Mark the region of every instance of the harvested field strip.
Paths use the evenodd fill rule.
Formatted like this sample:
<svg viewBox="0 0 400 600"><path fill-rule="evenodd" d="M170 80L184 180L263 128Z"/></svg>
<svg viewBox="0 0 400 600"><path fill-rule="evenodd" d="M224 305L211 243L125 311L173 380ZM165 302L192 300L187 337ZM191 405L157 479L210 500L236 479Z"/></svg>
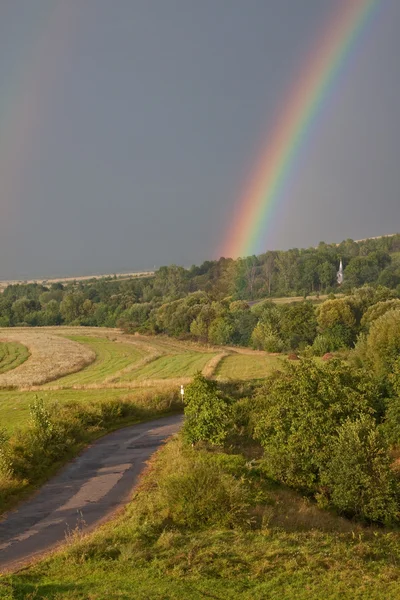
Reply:
<svg viewBox="0 0 400 600"><path fill-rule="evenodd" d="M184 354L178 354L167 356L163 356L153 361L145 366L140 370L125 374L121 379L121 382L134 380L141 381L145 379L163 379L193 376L197 371L201 371L213 356L209 353L192 352L188 352Z"/></svg>
<svg viewBox="0 0 400 600"><path fill-rule="evenodd" d="M11 370L15 368L27 360L29 356L29 351L27 347L17 342L0 342L0 374L4 373Z"/></svg>
<svg viewBox="0 0 400 600"><path fill-rule="evenodd" d="M221 353L216 355L212 357L210 361L207 363L203 369L202 373L205 377L210 378L212 378L215 374L218 367L222 360L230 354L229 352L223 352Z"/></svg>
<svg viewBox="0 0 400 600"><path fill-rule="evenodd" d="M223 358L218 365L215 371L215 377L222 380L227 379L237 380L244 379L262 379L267 377L275 370L279 370L282 364L282 357L274 355L244 354L233 354Z"/></svg>
<svg viewBox="0 0 400 600"><path fill-rule="evenodd" d="M153 346L147 345L143 346L147 353L142 359L137 362L132 364L121 370L118 374L107 377L103 382L107 384L123 381L123 376L134 371L141 369L146 365L154 361L158 358L164 354L163 352Z"/></svg>
<svg viewBox="0 0 400 600"><path fill-rule="evenodd" d="M72 386L76 384L88 384L101 382L110 375L115 374L138 361L144 356L144 350L135 345L128 343L121 343L108 340L110 339L99 337L98 338L83 336L70 336L68 339L87 345L96 353L96 360L86 368L77 373L61 378L57 380L57 385L64 387Z"/></svg>
<svg viewBox="0 0 400 600"><path fill-rule="evenodd" d="M0 388L12 386L19 387L26 387L34 385L40 385L79 370L93 362L96 356L91 348L73 341L39 329L18 328L6 329L2 328L0 332L0 337L3 341L20 343L27 347L30 353L30 358L11 371L0 375Z"/></svg>

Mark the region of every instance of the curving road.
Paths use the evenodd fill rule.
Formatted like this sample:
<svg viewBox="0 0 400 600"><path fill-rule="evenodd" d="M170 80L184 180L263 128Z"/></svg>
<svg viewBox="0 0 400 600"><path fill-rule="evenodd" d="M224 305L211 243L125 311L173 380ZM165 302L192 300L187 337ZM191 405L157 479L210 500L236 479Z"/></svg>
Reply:
<svg viewBox="0 0 400 600"><path fill-rule="evenodd" d="M124 428L107 435L94 443L39 490L37 494L14 511L7 513L0 522L0 573L18 568L27 562L63 542L66 535L77 527L83 530L98 523L117 509L129 501L134 486L148 459L167 438L179 430L183 416L175 415Z"/></svg>

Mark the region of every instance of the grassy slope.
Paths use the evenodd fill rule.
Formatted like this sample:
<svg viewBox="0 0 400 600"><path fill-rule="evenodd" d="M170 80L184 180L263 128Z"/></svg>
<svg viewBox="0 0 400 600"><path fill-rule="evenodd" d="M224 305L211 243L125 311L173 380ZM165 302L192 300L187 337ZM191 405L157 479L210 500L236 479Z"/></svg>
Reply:
<svg viewBox="0 0 400 600"><path fill-rule="evenodd" d="M14 342L0 342L0 374L8 371L15 368L24 362L28 358L30 354L28 348L20 343Z"/></svg>
<svg viewBox="0 0 400 600"><path fill-rule="evenodd" d="M258 379L267 377L274 370L279 369L283 357L271 355L243 354L232 354L222 359L216 369L215 377L221 379L231 379L235 380L246 379Z"/></svg>
<svg viewBox="0 0 400 600"><path fill-rule="evenodd" d="M138 347L131 344L110 341L109 339L100 337L68 336L68 339L89 345L95 351L96 355L96 360L89 366L75 373L61 378L51 383L59 385L66 386L78 384L85 384L101 382L107 377L138 361L145 355Z"/></svg>
<svg viewBox="0 0 400 600"><path fill-rule="evenodd" d="M400 534L396 531L365 528L317 508L293 492L263 479L255 483L258 501L255 513L263 516L262 522L252 528L242 527L205 526L194 530L174 522L174 512L157 504L168 479L181 464L179 444L171 441L156 457L132 503L123 514L93 534L82 538L78 531L72 536L67 550L14 576L1 578L0 589L16 600L28 597L73 600L92 598L98 600L112 598L143 600L194 599L211 598L215 599L282 600L397 600L400 596ZM235 457L225 455L221 464L230 465L226 473L232 473ZM220 458L214 454L207 461Z"/></svg>

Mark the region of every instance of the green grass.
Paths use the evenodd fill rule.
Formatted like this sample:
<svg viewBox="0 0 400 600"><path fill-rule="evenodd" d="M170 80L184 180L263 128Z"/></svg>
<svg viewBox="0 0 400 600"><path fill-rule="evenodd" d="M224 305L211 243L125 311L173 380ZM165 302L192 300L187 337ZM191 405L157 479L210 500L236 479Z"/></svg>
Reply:
<svg viewBox="0 0 400 600"><path fill-rule="evenodd" d="M184 377L192 377L197 371L201 371L204 367L215 355L211 353L197 352L191 352L189 351L182 354L176 354L160 357L149 363L136 371L126 374L120 378L120 381L134 381L132 380L142 381L148 379L164 379Z"/></svg>
<svg viewBox="0 0 400 600"><path fill-rule="evenodd" d="M216 370L215 375L216 378L237 380L246 379L262 379L267 377L275 370L280 368L282 364L282 360L283 356L248 354L232 354L222 359Z"/></svg>
<svg viewBox="0 0 400 600"><path fill-rule="evenodd" d="M29 407L33 402L36 397L43 399L47 403L51 403L58 402L63 404L72 401L84 404L91 401L95 401L110 400L127 396L131 397L144 391L140 389L134 390L125 389L73 390L46 390L22 392L20 391L0 391L0 424L10 432L26 424L29 419L30 413Z"/></svg>
<svg viewBox="0 0 400 600"><path fill-rule="evenodd" d="M96 359L92 364L78 372L60 378L49 385L58 385L67 386L97 383L101 383L109 376L114 374L128 366L138 361L144 356L145 352L133 344L110 341L108 338L79 336L68 336L68 339L89 345L95 351L96 355Z"/></svg>
<svg viewBox="0 0 400 600"><path fill-rule="evenodd" d="M20 343L14 342L0 342L0 374L4 373L15 368L27 360L30 354L28 348Z"/></svg>
<svg viewBox="0 0 400 600"><path fill-rule="evenodd" d="M116 598L126 600L200 600L206 598L221 600L322 600L397 600L400 596L400 533L394 530L366 528L319 509L295 493L272 482L243 473L243 456L189 450L189 458L183 458L179 443L173 441L160 451L143 479L139 490L125 512L93 534L83 537L76 531L71 537L67 549L13 576L5 576L0 579L0 588L4 593L3 598L23 599L28 598L63 600L103 599ZM227 527L216 524L188 528L182 521L176 522L176 514L182 515L182 506L174 506L168 493L175 489L175 498L183 498L177 486L171 488L172 482L199 486L202 480L196 480L194 456L196 451L206 480L209 466L219 465L222 480L230 479L232 492L237 482L252 491L254 515L263 515L263 519L250 525ZM203 484L198 490L199 500L193 500L200 511L212 501L213 491Z"/></svg>

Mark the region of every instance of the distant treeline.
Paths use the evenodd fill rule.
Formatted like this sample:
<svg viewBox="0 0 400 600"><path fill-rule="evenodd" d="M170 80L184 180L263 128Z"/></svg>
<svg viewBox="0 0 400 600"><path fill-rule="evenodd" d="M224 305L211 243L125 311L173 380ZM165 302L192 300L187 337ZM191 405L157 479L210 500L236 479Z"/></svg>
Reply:
<svg viewBox="0 0 400 600"><path fill-rule="evenodd" d="M400 234L357 242L347 240L338 245L321 243L315 248L277 251L235 260L223 258L186 269L175 265L160 268L153 277L125 280L109 278L51 285L23 284L8 286L0 297L0 326L33 326L72 325L122 327L129 332L160 333L218 344L250 345L272 351L294 349L319 344L318 353L352 345L362 328L362 316L374 303L396 299L400 294ZM328 305L324 303L318 310L309 302L278 306L267 301L250 306L253 301L283 297L340 293L347 297L335 300L333 311L341 314L326 327L322 322ZM363 291L364 300L349 300L353 290L368 285L369 292ZM338 287L336 276L340 259L344 267L344 283Z"/></svg>

